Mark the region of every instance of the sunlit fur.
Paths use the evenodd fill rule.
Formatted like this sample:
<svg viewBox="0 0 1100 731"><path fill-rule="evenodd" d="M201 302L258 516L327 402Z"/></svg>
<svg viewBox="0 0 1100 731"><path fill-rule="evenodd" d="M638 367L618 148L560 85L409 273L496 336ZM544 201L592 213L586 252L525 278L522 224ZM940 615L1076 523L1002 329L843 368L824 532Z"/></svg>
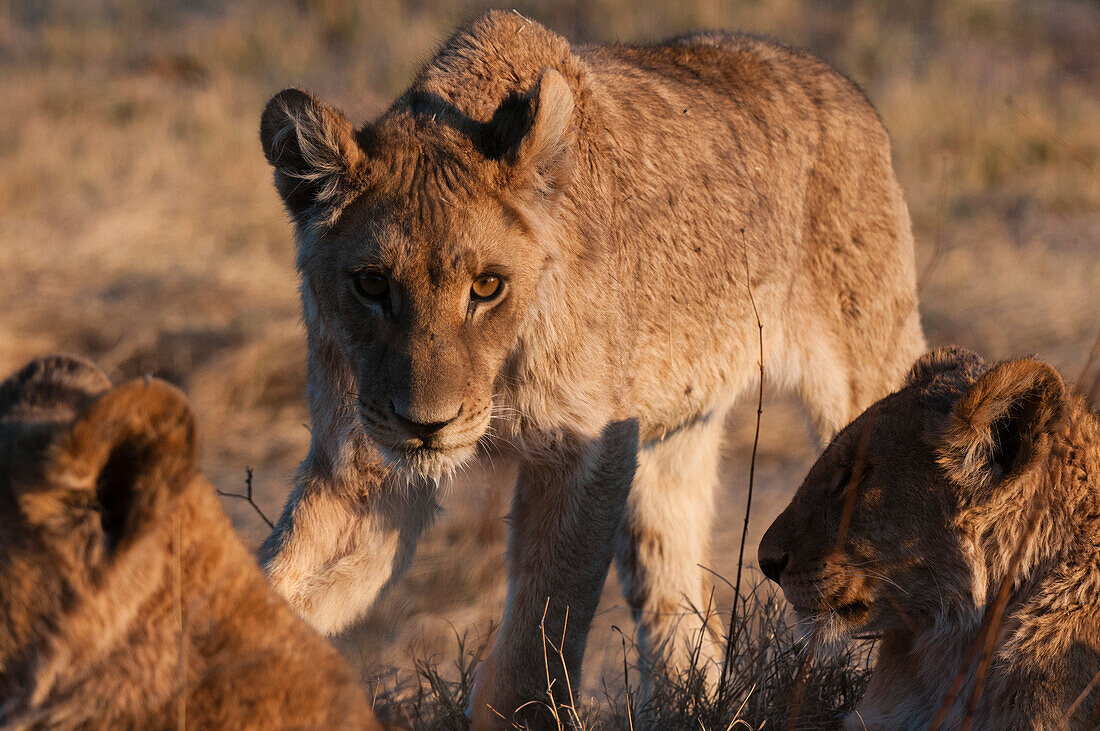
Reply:
<svg viewBox="0 0 1100 731"><path fill-rule="evenodd" d="M104 374L85 361L54 357L35 361L0 385L0 726L6 729L307 728L378 728L360 688L338 654L302 622L270 588L221 509L212 487L196 471L195 420L180 391L157 379L137 380L113 389Z"/></svg>
<svg viewBox="0 0 1100 731"><path fill-rule="evenodd" d="M942 710L942 729L960 728L976 695L972 720L976 728L1091 728L1096 693L1087 693L1072 720L1066 714L1100 667L1100 513L1100 421L1080 397L1068 392L1052 367L1030 358L987 365L977 355L958 349L941 349L924 356L913 367L903 388L870 407L835 438L812 469L791 503L767 531L758 550L762 566L783 566L778 583L815 638L833 644L853 635L879 635L878 659L866 693L847 727L926 729ZM977 680L982 619L989 616L1005 583L1011 589L985 681ZM959 687L948 704L949 689L958 681Z"/></svg>
<svg viewBox="0 0 1100 731"><path fill-rule="evenodd" d="M726 416L733 403L756 382L758 350L754 305L763 321L768 382L800 394L824 439L895 385L924 345L918 317L910 221L891 164L890 142L870 103L848 80L805 52L732 32L695 34L651 46L578 46L515 12L490 12L455 32L387 111L356 130L341 112L301 90L276 94L261 117L261 142L296 230L303 313L308 335L312 444L282 518L261 552L271 582L312 625L337 632L362 615L411 562L418 536L438 509L437 480L495 472L518 476L511 522L509 597L494 651L481 669L471 710L478 727L504 723L488 706L507 712L545 693L547 680L539 631L544 611L548 635L569 627L562 653L576 688L587 631L614 556L649 667L685 668L707 602L703 574ZM358 271L387 277L387 297L363 297L353 286ZM471 300L471 284L485 272L502 277L501 293L487 301ZM701 651L712 677L719 650L707 635ZM445 424L424 440L409 422ZM556 689L567 685L559 662L550 664Z"/></svg>

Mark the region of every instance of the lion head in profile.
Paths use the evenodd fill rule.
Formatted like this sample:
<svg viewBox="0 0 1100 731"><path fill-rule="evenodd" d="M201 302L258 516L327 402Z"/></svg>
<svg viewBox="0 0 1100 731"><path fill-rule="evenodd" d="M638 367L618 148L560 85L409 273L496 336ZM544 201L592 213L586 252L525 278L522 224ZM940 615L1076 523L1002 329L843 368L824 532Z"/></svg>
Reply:
<svg viewBox="0 0 1100 731"><path fill-rule="evenodd" d="M574 94L560 72L547 69L523 94L511 94L481 122L465 115L443 99L421 91L411 93L377 121L355 132L343 113L300 90L284 90L270 101L261 120L261 136L265 155L274 168L276 185L298 229L298 259L306 318L317 357L348 362L353 372L342 398L391 465L434 478L451 471L473 454L494 415L494 387L525 323L540 308L540 286L554 276L560 254L551 242L561 190L569 175Z"/></svg>
<svg viewBox="0 0 1100 731"><path fill-rule="evenodd" d="M971 614L987 599L990 565L1002 565L1014 546L989 543L985 521L998 514L1000 503L1023 504L1044 483L1044 464L1063 411L1065 392L1060 376L1047 364L1027 358L988 366L977 355L960 349L941 349L922 357L912 368L902 389L871 406L836 437L812 468L787 509L771 524L760 545L758 562L766 575L781 586L788 600L802 617L815 621L821 641L839 640L854 635L925 629L954 613Z"/></svg>

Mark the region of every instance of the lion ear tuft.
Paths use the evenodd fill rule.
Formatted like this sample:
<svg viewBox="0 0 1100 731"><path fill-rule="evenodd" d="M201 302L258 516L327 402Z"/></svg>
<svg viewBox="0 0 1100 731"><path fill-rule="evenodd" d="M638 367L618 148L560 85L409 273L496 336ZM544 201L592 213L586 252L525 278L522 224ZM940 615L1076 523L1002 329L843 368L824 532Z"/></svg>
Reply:
<svg viewBox="0 0 1100 731"><path fill-rule="evenodd" d="M516 183L534 190L548 200L555 200L567 182L572 168L571 148L573 139L575 101L573 93L565 79L555 70L551 69L544 72L535 86L525 94L505 101L494 115L492 123L497 141L511 164Z"/></svg>
<svg viewBox="0 0 1100 731"><path fill-rule="evenodd" d="M261 118L260 135L265 157L275 170L275 184L292 218L301 225L330 223L352 194L357 190L365 156L358 144L351 123L339 110L298 89L287 89L275 95L266 105Z"/></svg>
<svg viewBox="0 0 1100 731"><path fill-rule="evenodd" d="M1066 393L1062 379L1052 367L1038 360L1027 358L1002 363L991 369L975 382L955 405L949 418L940 453L940 463L955 482L980 496L1013 476L1021 474L1039 462L1048 452L1065 410Z"/></svg>

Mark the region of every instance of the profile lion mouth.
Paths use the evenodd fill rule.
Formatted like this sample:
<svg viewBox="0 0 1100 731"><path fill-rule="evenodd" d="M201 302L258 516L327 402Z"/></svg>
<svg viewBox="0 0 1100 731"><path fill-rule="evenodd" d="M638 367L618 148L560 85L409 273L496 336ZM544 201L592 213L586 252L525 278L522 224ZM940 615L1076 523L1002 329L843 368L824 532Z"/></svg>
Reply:
<svg viewBox="0 0 1100 731"><path fill-rule="evenodd" d="M859 622L869 617L873 606L870 602L862 600L857 600L834 607L832 611L841 618L850 622Z"/></svg>
<svg viewBox="0 0 1100 731"><path fill-rule="evenodd" d="M830 590L814 582L796 581L784 587L784 592L798 615L805 618L830 616L839 624L851 629L857 629L871 619L875 606L873 599L857 588L847 585Z"/></svg>

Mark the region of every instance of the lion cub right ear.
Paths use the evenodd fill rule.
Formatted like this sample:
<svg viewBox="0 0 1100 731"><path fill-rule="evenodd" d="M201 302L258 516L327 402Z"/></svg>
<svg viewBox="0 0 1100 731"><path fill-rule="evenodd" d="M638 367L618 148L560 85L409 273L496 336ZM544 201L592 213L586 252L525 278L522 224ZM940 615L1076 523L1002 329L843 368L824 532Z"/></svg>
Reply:
<svg viewBox="0 0 1100 731"><path fill-rule="evenodd" d="M50 489L22 495L22 509L31 521L39 524L72 521L76 515L85 515L81 522L98 537L101 555L110 556L134 543L162 521L176 504L178 497L196 475L195 419L184 394L172 386L155 378L127 383L100 396L55 443L47 483L64 487L62 491Z"/></svg>
<svg viewBox="0 0 1100 731"><path fill-rule="evenodd" d="M291 217L300 225L330 224L353 193L357 192L365 156L356 141L352 125L341 111L298 89L286 89L275 95L267 104L261 118L260 135L265 157L275 170L275 184Z"/></svg>

